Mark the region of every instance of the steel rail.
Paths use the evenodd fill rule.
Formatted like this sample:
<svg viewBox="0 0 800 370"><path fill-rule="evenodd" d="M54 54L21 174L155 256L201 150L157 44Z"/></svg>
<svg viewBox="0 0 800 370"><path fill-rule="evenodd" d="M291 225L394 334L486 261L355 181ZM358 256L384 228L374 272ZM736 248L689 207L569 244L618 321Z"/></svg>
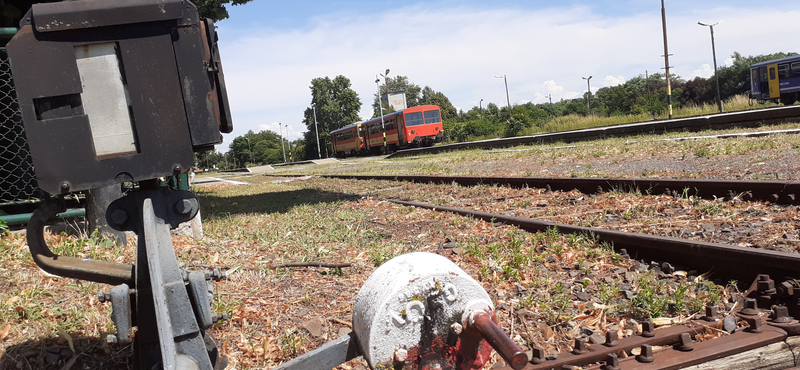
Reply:
<svg viewBox="0 0 800 370"><path fill-rule="evenodd" d="M398 200L384 199L397 204L451 213L475 218L490 222L512 225L528 231L544 231L554 228L563 233L590 235L598 241L611 244L615 250L625 249L632 258L662 261L671 261L701 272L709 272L714 276L720 275L729 278L734 278L742 282L753 281L760 274L768 274L774 279L791 279L800 277L800 254L744 247L685 239L636 233L631 233L599 228L584 227L520 217L511 216Z"/></svg>
<svg viewBox="0 0 800 370"><path fill-rule="evenodd" d="M800 181L716 180L692 179L608 178L545 178L541 177L445 176L410 175L395 176L387 175L318 175L323 178L373 180L404 181L422 183L458 184L464 186L492 185L497 186L508 186L514 188L543 188L566 191L577 190L588 194L606 191L631 191L637 189L644 193L689 196L728 198L739 196L744 200L757 200L780 204L800 204Z"/></svg>
<svg viewBox="0 0 800 370"><path fill-rule="evenodd" d="M781 107L692 117L625 124L560 132L517 137L476 141L402 150L391 154L386 158L391 158L469 149L488 149L521 145L560 142L566 143L593 140L603 137L617 137L648 133L664 133L674 131L700 131L710 129L718 129L736 127L753 127L768 124L775 124L800 119L800 106Z"/></svg>

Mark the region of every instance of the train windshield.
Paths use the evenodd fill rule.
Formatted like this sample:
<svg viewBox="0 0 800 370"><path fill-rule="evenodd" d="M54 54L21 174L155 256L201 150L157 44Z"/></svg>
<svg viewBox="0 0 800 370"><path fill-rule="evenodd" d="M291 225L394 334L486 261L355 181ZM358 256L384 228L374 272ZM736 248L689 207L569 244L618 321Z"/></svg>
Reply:
<svg viewBox="0 0 800 370"><path fill-rule="evenodd" d="M437 123L441 122L440 111L436 110L432 110L428 111L424 111L424 119L426 124L430 124Z"/></svg>
<svg viewBox="0 0 800 370"><path fill-rule="evenodd" d="M405 122L406 126L414 126L421 125L424 123L423 118L423 113L421 112L412 112L414 113L409 113L405 114Z"/></svg>

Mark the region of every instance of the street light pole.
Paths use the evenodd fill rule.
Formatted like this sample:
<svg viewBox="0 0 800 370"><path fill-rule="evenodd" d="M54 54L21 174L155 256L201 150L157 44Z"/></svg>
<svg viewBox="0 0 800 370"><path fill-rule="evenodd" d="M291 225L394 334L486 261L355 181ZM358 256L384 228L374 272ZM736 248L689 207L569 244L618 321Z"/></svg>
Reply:
<svg viewBox="0 0 800 370"><path fill-rule="evenodd" d="M718 25L723 21L720 21L713 24L708 24L700 22L697 23L702 26L706 26L710 28L711 39L712 43L712 52L714 67L714 73L716 85L716 98L719 112L722 113L723 109L721 101L718 75L715 51L714 30L714 26Z"/></svg>
<svg viewBox="0 0 800 370"><path fill-rule="evenodd" d="M315 110L315 103L312 103L312 107L315 125L315 128L317 137L318 157L320 160L321 158L321 153L319 139L319 133L318 128L316 115Z"/></svg>
<svg viewBox="0 0 800 370"><path fill-rule="evenodd" d="M504 80L506 93L507 97L507 101L509 112L509 118L511 115L511 108L508 90L506 75L501 76L499 75L495 75L496 78L503 78Z"/></svg>
<svg viewBox="0 0 800 370"><path fill-rule="evenodd" d="M591 96L590 81L593 76L590 75L588 78L584 77L582 77L582 79L587 80L587 87L588 91L587 96L587 108L588 114L592 115L592 113L590 103Z"/></svg>
<svg viewBox="0 0 800 370"><path fill-rule="evenodd" d="M482 101L485 99L481 98L483 99L480 99L479 104L479 114L481 120L482 118Z"/></svg>
<svg viewBox="0 0 800 370"><path fill-rule="evenodd" d="M283 144L283 140L282 129L281 130L282 123L279 122L279 135L281 143L283 156L284 163L286 163L286 158L285 149Z"/></svg>

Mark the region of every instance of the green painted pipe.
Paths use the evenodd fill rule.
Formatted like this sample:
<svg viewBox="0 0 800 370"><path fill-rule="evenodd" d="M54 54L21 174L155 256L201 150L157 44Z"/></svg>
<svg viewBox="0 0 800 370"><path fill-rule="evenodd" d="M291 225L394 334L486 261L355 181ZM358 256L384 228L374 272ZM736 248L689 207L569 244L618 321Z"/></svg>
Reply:
<svg viewBox="0 0 800 370"><path fill-rule="evenodd" d="M12 215L0 216L0 220L1 220L10 226L15 225L23 225L28 223L31 217L32 213L26 213L22 214L18 214ZM79 217L85 217L85 209L81 208L76 208L74 209L69 209L65 212L57 214L57 217L62 218L71 219Z"/></svg>

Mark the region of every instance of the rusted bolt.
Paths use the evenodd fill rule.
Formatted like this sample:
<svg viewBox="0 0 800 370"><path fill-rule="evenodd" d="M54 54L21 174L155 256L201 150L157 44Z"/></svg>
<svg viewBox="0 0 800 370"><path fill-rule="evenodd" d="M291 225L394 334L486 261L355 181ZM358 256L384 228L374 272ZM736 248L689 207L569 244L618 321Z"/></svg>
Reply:
<svg viewBox="0 0 800 370"><path fill-rule="evenodd" d="M654 329L655 331L654 325L652 321L649 320L645 322L642 322L642 331L641 336L646 337L653 337L655 336Z"/></svg>
<svg viewBox="0 0 800 370"><path fill-rule="evenodd" d="M544 350L540 347L538 347L534 346L531 350L530 362L534 364L539 364L544 362L545 360L545 354Z"/></svg>
<svg viewBox="0 0 800 370"><path fill-rule="evenodd" d="M702 317L703 320L711 322L717 321L719 320L718 315L718 307L716 306L706 306L705 309L705 316Z"/></svg>
<svg viewBox="0 0 800 370"><path fill-rule="evenodd" d="M619 359L617 355L613 353L610 353L606 355L605 365L601 366L601 369L606 370L620 370L619 361Z"/></svg>
<svg viewBox="0 0 800 370"><path fill-rule="evenodd" d="M175 165L173 168L173 173L176 174L176 175L181 173L183 169L181 165Z"/></svg>
<svg viewBox="0 0 800 370"><path fill-rule="evenodd" d="M789 281L784 281L779 285L777 289L777 293L782 297L786 297L791 296L794 294L794 285Z"/></svg>
<svg viewBox="0 0 800 370"><path fill-rule="evenodd" d="M654 362L653 351L653 350L650 344L643 344L640 349L640 354L635 357L638 362L646 363L650 363Z"/></svg>
<svg viewBox="0 0 800 370"><path fill-rule="evenodd" d="M746 332L755 333L761 333L762 331L761 326L762 328L762 323L760 319L760 318L755 317L753 318L747 318L746 320L748 324L748 328L745 329Z"/></svg>
<svg viewBox="0 0 800 370"><path fill-rule="evenodd" d="M618 331L616 330L611 330L606 332L606 340L604 344L603 345L608 347L612 347L618 344Z"/></svg>
<svg viewBox="0 0 800 370"><path fill-rule="evenodd" d="M680 351L686 352L694 350L693 349L693 344L692 339L689 333L682 333L679 337L679 343L675 345L674 349Z"/></svg>
<svg viewBox="0 0 800 370"><path fill-rule="evenodd" d="M192 198L182 199L177 202L174 207L177 212L182 215L187 215L193 213L196 208L198 204L196 199Z"/></svg>
<svg viewBox="0 0 800 370"><path fill-rule="evenodd" d="M744 302L744 308L738 312L740 313L738 314L745 316L757 316L759 313L759 309L758 311L756 300L751 298L747 298Z"/></svg>
<svg viewBox="0 0 800 370"><path fill-rule="evenodd" d="M788 323L793 321L793 318L789 316L788 307L784 306L773 306L774 317L772 321L776 323Z"/></svg>
<svg viewBox="0 0 800 370"><path fill-rule="evenodd" d="M60 187L62 192L67 192L69 191L71 186L69 182L65 181L61 183Z"/></svg>
<svg viewBox="0 0 800 370"><path fill-rule="evenodd" d="M110 216L112 224L113 223L119 225L123 225L128 221L128 217L127 212L121 209L117 209L112 212Z"/></svg>
<svg viewBox="0 0 800 370"><path fill-rule="evenodd" d="M757 284L757 288L760 293L775 293L775 288L774 281L766 274L760 274L758 280Z"/></svg>
<svg viewBox="0 0 800 370"><path fill-rule="evenodd" d="M578 355L585 353L589 350L588 349L585 339L581 338L576 338L572 353Z"/></svg>

